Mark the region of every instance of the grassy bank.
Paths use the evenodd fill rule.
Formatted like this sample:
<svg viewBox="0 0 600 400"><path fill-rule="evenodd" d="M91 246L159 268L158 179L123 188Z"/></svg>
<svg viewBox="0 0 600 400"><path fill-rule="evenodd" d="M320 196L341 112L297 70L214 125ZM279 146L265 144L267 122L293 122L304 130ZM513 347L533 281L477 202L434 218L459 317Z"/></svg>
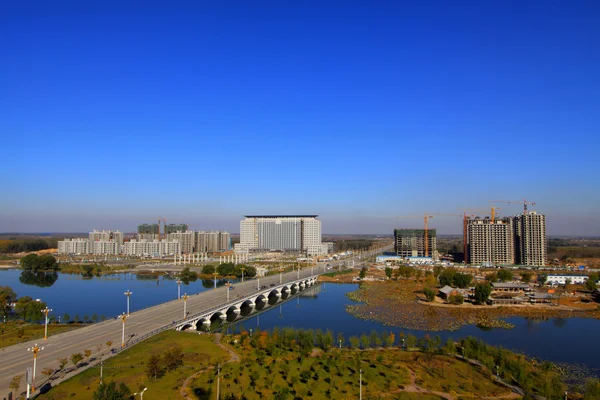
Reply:
<svg viewBox="0 0 600 400"><path fill-rule="evenodd" d="M135 346L104 362L103 371L104 382L116 381L118 383L123 382L134 392L138 392L140 387L148 387L145 398L152 399L181 399L179 390L186 378L203 369L218 362L224 362L227 358L227 353L215 344L213 335L202 335L172 331L167 331ZM93 399L93 394L99 384L99 368L91 368L52 389L47 393L36 397L40 400L55 400L68 398L83 399ZM151 380L146 376L145 367L152 355L161 355L174 346L178 346L182 348L184 365L156 380Z"/></svg>
<svg viewBox="0 0 600 400"><path fill-rule="evenodd" d="M29 324L13 322L9 322L5 324L0 324L0 348L8 347L12 345L29 341L35 339L43 339L45 326L41 324ZM48 335L50 336L76 329L86 325L76 324L48 324Z"/></svg>

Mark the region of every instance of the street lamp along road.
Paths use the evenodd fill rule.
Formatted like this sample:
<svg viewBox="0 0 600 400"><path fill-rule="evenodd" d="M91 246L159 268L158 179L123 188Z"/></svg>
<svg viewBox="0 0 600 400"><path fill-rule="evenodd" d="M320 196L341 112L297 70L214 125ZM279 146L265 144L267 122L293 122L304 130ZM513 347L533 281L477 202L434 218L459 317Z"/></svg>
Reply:
<svg viewBox="0 0 600 400"><path fill-rule="evenodd" d="M48 324L48 316L49 312L52 312L52 309L49 309L47 306L45 309L41 310L45 315L45 329L44 340L47 340Z"/></svg>
<svg viewBox="0 0 600 400"><path fill-rule="evenodd" d="M124 313L118 317L122 320L122 349L125 345L125 323L128 316L127 314Z"/></svg>
<svg viewBox="0 0 600 400"><path fill-rule="evenodd" d="M178 286L178 293L177 298L179 299L181 298L180 291L180 286L182 282L182 281L178 279L176 282Z"/></svg>
<svg viewBox="0 0 600 400"><path fill-rule="evenodd" d="M127 315L131 314L130 313L130 297L132 293L131 291L127 290L124 294L127 298Z"/></svg>
<svg viewBox="0 0 600 400"><path fill-rule="evenodd" d="M32 391L35 391L35 379L36 371L37 355L40 351L44 350L44 347L39 347L37 343L32 347L27 349L28 351L33 352L34 358L33 366L32 379Z"/></svg>
<svg viewBox="0 0 600 400"><path fill-rule="evenodd" d="M184 294L182 297L184 301L184 320L187 319L187 298L191 297L185 293Z"/></svg>

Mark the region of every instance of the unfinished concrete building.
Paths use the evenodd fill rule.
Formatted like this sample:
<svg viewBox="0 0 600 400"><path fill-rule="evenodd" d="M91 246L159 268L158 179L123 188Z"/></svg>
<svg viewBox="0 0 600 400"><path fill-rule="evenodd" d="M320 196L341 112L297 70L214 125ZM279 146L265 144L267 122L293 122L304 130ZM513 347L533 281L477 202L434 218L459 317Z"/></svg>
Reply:
<svg viewBox="0 0 600 400"><path fill-rule="evenodd" d="M467 262L473 264L490 264L495 265L514 264L515 260L514 251L514 241L513 222L512 218L493 219L476 217L467 219L466 229L467 247Z"/></svg>
<svg viewBox="0 0 600 400"><path fill-rule="evenodd" d="M522 265L543 266L546 264L547 254L546 228L546 220L545 215L536 213L534 210L529 212L515 216L514 219L515 251L517 263Z"/></svg>
<svg viewBox="0 0 600 400"><path fill-rule="evenodd" d="M394 229L394 235L395 241L394 243L396 256L406 257L432 257L434 261L438 259L438 255L436 247L436 229L431 229L427 230L427 238L425 238L425 229ZM428 242L426 247L425 240L429 241Z"/></svg>

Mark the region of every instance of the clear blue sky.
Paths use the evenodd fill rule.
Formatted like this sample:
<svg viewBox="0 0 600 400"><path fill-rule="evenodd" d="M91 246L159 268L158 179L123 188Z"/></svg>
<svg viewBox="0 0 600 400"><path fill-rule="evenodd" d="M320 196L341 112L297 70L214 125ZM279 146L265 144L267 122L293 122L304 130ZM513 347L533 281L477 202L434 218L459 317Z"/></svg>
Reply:
<svg viewBox="0 0 600 400"><path fill-rule="evenodd" d="M237 233L242 214L319 213L325 233L390 233L394 227L421 227L420 220L395 220L395 215L460 212L465 207L488 208L488 200L536 200L536 210L547 214L549 234L600 235L600 179L597 159L600 146L600 2L594 1L181 1L9 1L0 4L0 102L1 166L0 231L53 232L87 231L94 228L133 231L138 223L155 221L160 215L170 222L187 222L195 229L226 229ZM440 233L459 233L462 229L457 217L434 219ZM506 215L521 211L520 206L498 204Z"/></svg>

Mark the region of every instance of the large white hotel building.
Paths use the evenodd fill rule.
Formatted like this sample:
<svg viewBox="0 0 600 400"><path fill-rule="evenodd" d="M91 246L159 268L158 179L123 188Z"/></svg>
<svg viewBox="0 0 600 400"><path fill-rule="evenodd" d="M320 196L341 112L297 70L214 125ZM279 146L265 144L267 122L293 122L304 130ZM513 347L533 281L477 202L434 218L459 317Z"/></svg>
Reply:
<svg viewBox="0 0 600 400"><path fill-rule="evenodd" d="M321 221L317 220L317 215L247 215L240 223L240 243L236 245L236 252L259 251L274 251L306 252L310 255L328 254L328 245L321 242Z"/></svg>

